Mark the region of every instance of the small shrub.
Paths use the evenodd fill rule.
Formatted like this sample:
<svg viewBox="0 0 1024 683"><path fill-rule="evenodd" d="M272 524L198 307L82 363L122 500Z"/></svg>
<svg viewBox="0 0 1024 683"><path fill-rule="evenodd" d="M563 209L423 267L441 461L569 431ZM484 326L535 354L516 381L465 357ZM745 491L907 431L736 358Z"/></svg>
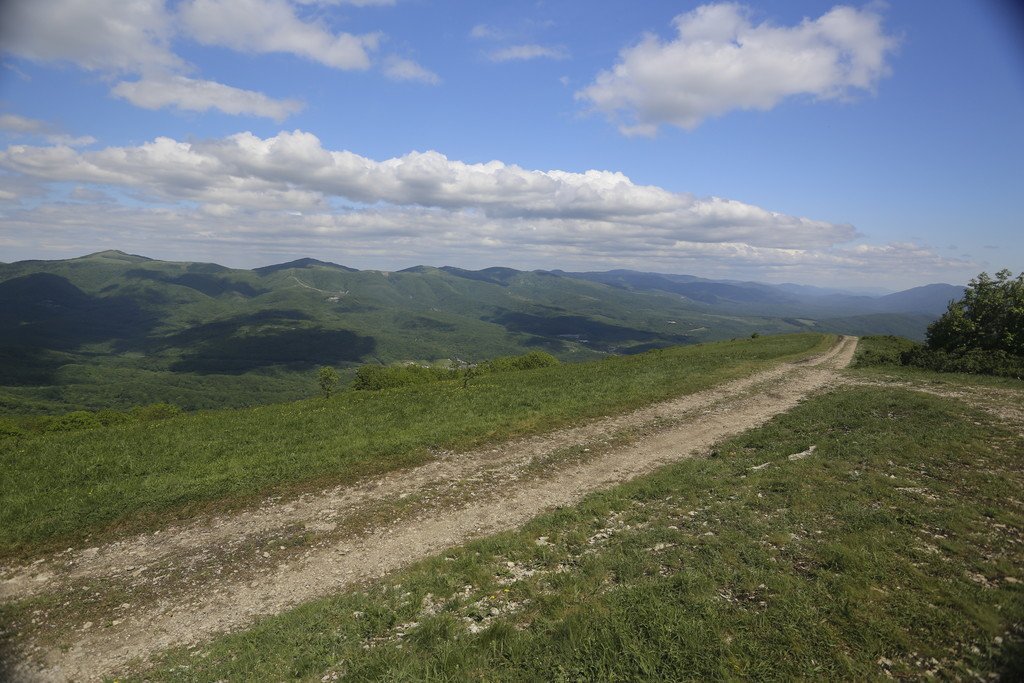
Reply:
<svg viewBox="0 0 1024 683"><path fill-rule="evenodd" d="M58 432L97 428L103 425L97 418L95 413L84 411L75 411L64 415L54 417L47 421L44 427L44 431L51 432Z"/></svg>
<svg viewBox="0 0 1024 683"><path fill-rule="evenodd" d="M142 422L160 420L170 418L181 414L181 408L175 405L166 403L155 403L150 405L134 407L131 411L131 416L136 420Z"/></svg>
<svg viewBox="0 0 1024 683"><path fill-rule="evenodd" d="M318 385L322 394L325 399L330 397L336 388L340 380L338 372L332 367L325 366L318 369L317 376Z"/></svg>
<svg viewBox="0 0 1024 683"><path fill-rule="evenodd" d="M128 413L122 411L118 411L110 409L105 409L99 411L94 414L97 421L103 426L109 426L119 424L124 424L132 421L132 416Z"/></svg>
<svg viewBox="0 0 1024 683"><path fill-rule="evenodd" d="M548 353L541 351L534 351L524 355L500 357L481 363L478 367L478 373L494 373L527 370L545 367L550 367L559 365L558 359Z"/></svg>
<svg viewBox="0 0 1024 683"><path fill-rule="evenodd" d="M21 436L26 433L24 430L12 421L6 418L0 418L0 438L7 437Z"/></svg>

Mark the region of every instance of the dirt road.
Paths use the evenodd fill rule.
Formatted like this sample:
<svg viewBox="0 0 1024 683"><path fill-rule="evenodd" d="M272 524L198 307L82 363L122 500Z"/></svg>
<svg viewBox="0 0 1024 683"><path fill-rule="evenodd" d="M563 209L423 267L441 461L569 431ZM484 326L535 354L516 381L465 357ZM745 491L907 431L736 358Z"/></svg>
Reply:
<svg viewBox="0 0 1024 683"><path fill-rule="evenodd" d="M789 364L709 390L620 415L474 452L442 455L429 464L348 487L328 490L289 501L268 500L256 509L176 527L85 550L69 550L26 567L0 568L0 602L35 599L39 606L15 626L20 642L19 663L6 674L21 680L88 680L114 674L134 659L143 659L168 647L203 641L221 632L245 627L259 618L376 577L468 540L515 527L548 509L574 503L588 493L641 475L669 462L706 453L715 442L757 426L792 407L810 393L842 381L836 371L851 361L857 340L847 337L818 359Z"/></svg>

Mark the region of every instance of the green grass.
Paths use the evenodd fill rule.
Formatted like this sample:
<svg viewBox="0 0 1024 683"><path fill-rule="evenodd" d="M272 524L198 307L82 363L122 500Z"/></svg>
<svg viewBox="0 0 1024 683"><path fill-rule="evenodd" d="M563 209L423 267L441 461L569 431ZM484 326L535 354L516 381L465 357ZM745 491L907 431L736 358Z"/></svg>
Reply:
<svg viewBox="0 0 1024 683"><path fill-rule="evenodd" d="M471 543L357 590L307 604L197 649L171 651L138 679L157 681L216 680L539 680L880 679L884 677L972 679L996 673L1011 681L1023 676L1024 550L1019 540L1024 521L1023 437L954 401L896 389L851 388L816 397L760 428L724 443L709 459L684 461L531 522L523 529ZM804 460L787 459L812 445L818 450Z"/></svg>
<svg viewBox="0 0 1024 683"><path fill-rule="evenodd" d="M915 342L901 337L885 336L868 336L860 338L851 371L854 375L865 378L884 378L926 383L931 385L952 387L958 385L999 388L1024 391L1024 380L1008 377L1003 377L975 374L938 372L910 366L899 365L899 353L921 346Z"/></svg>
<svg viewBox="0 0 1024 683"><path fill-rule="evenodd" d="M444 382L377 392L348 391L328 400L318 399L246 409L197 412L155 422L127 424L68 433L0 437L0 556L30 555L60 544L81 542L85 537L152 528L168 521L244 504L270 492L290 492L418 464L432 458L431 449L458 449L631 408L675 395L697 391L779 362L824 350L834 339L823 335L791 335L660 350L634 356L479 377L465 382Z"/></svg>

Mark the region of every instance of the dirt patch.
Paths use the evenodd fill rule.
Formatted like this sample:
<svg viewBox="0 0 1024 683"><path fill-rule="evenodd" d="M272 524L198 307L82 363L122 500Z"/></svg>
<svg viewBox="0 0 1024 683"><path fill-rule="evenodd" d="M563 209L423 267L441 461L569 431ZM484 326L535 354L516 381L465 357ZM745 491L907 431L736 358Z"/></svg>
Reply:
<svg viewBox="0 0 1024 683"><path fill-rule="evenodd" d="M925 393L939 397L956 399L989 414L1008 425L1016 427L1024 436L1024 406L1021 402L1022 392L1009 389L961 384L954 387L933 384L925 380L919 381L893 377L863 378L850 379L851 383L862 386L895 387Z"/></svg>
<svg viewBox="0 0 1024 683"><path fill-rule="evenodd" d="M666 463L706 452L715 442L757 426L792 407L810 393L843 382L837 371L851 362L857 339L844 337L830 352L809 361L783 365L754 376L627 413L469 453L447 453L419 468L286 501L269 499L255 508L83 550L69 550L27 566L0 568L0 602L14 603L22 660L14 675L25 680L85 680L102 677L170 646L199 642L221 632L245 627L260 618L382 575L454 545L516 526L553 507L573 504L588 493L642 475Z"/></svg>

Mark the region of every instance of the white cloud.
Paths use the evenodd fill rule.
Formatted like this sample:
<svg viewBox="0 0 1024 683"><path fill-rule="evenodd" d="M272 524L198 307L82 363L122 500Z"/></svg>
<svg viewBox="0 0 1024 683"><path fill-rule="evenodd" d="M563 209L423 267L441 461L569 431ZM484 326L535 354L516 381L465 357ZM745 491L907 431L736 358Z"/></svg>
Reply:
<svg viewBox="0 0 1024 683"><path fill-rule="evenodd" d="M842 99L857 91L872 91L889 70L886 60L897 44L897 39L884 33L881 16L875 10L838 6L815 20L805 19L795 26L781 27L767 22L753 24L749 10L735 3L708 4L673 19L677 35L668 41L648 34L636 45L620 50L619 61L610 69L599 73L592 84L576 93L576 97L619 122L623 134L653 135L661 124L671 124L690 131L706 119L737 109L770 110L785 98L803 95L823 99Z"/></svg>
<svg viewBox="0 0 1024 683"><path fill-rule="evenodd" d="M416 81L432 85L439 84L441 79L437 74L423 67L414 61L392 55L384 60L383 69L386 76L392 80L401 81Z"/></svg>
<svg viewBox="0 0 1024 683"><path fill-rule="evenodd" d="M179 13L183 24L194 39L203 44L223 46L245 53L287 53L303 57L333 68L348 70L369 68L371 62L370 53L378 48L381 34L354 35L347 33L333 33L320 23L303 21L296 15L293 7L284 0L191 0L179 6Z"/></svg>
<svg viewBox="0 0 1024 683"><path fill-rule="evenodd" d="M2 114L0 117L0 130L3 130L22 134L43 133L51 130L50 124L40 120L13 114Z"/></svg>
<svg viewBox="0 0 1024 683"><path fill-rule="evenodd" d="M537 59L551 59L560 60L568 58L568 51L562 46L547 46L536 44L520 44L497 49L489 53L488 58L492 61L498 62L513 61L521 61Z"/></svg>
<svg viewBox="0 0 1024 683"><path fill-rule="evenodd" d="M134 81L122 81L112 88L111 93L145 109L156 109L171 106L190 111L207 111L213 108L232 115L252 115L270 118L279 122L302 109L304 104L295 100L280 100L271 98L260 92L241 89L211 81L193 79L182 76L144 78Z"/></svg>
<svg viewBox="0 0 1024 683"><path fill-rule="evenodd" d="M184 62L170 50L169 43L173 33L173 21L161 0L30 0L4 3L0 12L0 43L4 52L37 62L71 62L85 69L133 73L151 69L179 69Z"/></svg>
<svg viewBox="0 0 1024 683"><path fill-rule="evenodd" d="M17 136L40 137L53 145L61 145L73 147L87 146L97 141L91 136L74 136L60 132L57 127L50 123L45 121L14 114L2 114L0 118L0 129L12 133Z"/></svg>
<svg viewBox="0 0 1024 683"><path fill-rule="evenodd" d="M413 263L592 269L607 267L835 284L872 278L876 283L914 284L931 279L963 279L978 271L972 260L945 257L920 244L856 244L853 227L771 212L756 206L717 197L702 198L635 183L621 173L593 170L581 173L530 170L496 161L468 165L432 151L377 161L346 151L327 150L315 136L296 130L263 139L247 132L220 139L192 142L162 138L137 146L78 151L66 146L11 145L1 152L0 243L10 253L53 244L77 252L105 246L164 256L220 258L227 253L236 263L268 261L261 254L324 255L354 265ZM112 199L125 193L133 198L130 206ZM69 193L61 183L77 184ZM35 201L16 204L31 195Z"/></svg>
<svg viewBox="0 0 1024 683"><path fill-rule="evenodd" d="M497 161L468 165L432 151L377 161L350 152L325 150L315 135L295 130L264 139L246 132L218 140L187 143L163 137L137 147L112 147L82 153L66 147L10 146L0 154L0 167L45 181L64 181L122 186L164 201L188 200L201 203L234 205L244 210L322 209L334 200L399 207L424 207L500 221L520 221L536 234L550 234L553 239L585 243L595 239L607 242L611 237L670 245L676 242L736 242L774 248L826 247L855 237L853 227L781 214L737 201L715 197L699 198L653 186L636 185L622 173L592 170L584 173L529 170Z"/></svg>
<svg viewBox="0 0 1024 683"><path fill-rule="evenodd" d="M493 27L486 24L476 24L470 31L469 36L474 39L496 39L501 37L503 34Z"/></svg>
<svg viewBox="0 0 1024 683"><path fill-rule="evenodd" d="M370 53L378 48L380 34L333 33L318 21L304 21L296 15L296 8L284 0L188 0L169 10L166 0L28 0L0 4L0 52L42 63L70 62L84 69L110 75L138 74L138 80L118 82L112 94L147 109L169 106L192 111L216 109L225 113L265 116L279 121L302 108L300 103L212 81L186 76L193 68L172 50L172 40L180 38L183 27L200 43L223 46L246 53L290 53L339 69L367 69L371 63ZM402 63L386 65L385 71L391 78L429 82L437 76L405 59ZM386 0L356 0L345 3L357 6L391 4Z"/></svg>

